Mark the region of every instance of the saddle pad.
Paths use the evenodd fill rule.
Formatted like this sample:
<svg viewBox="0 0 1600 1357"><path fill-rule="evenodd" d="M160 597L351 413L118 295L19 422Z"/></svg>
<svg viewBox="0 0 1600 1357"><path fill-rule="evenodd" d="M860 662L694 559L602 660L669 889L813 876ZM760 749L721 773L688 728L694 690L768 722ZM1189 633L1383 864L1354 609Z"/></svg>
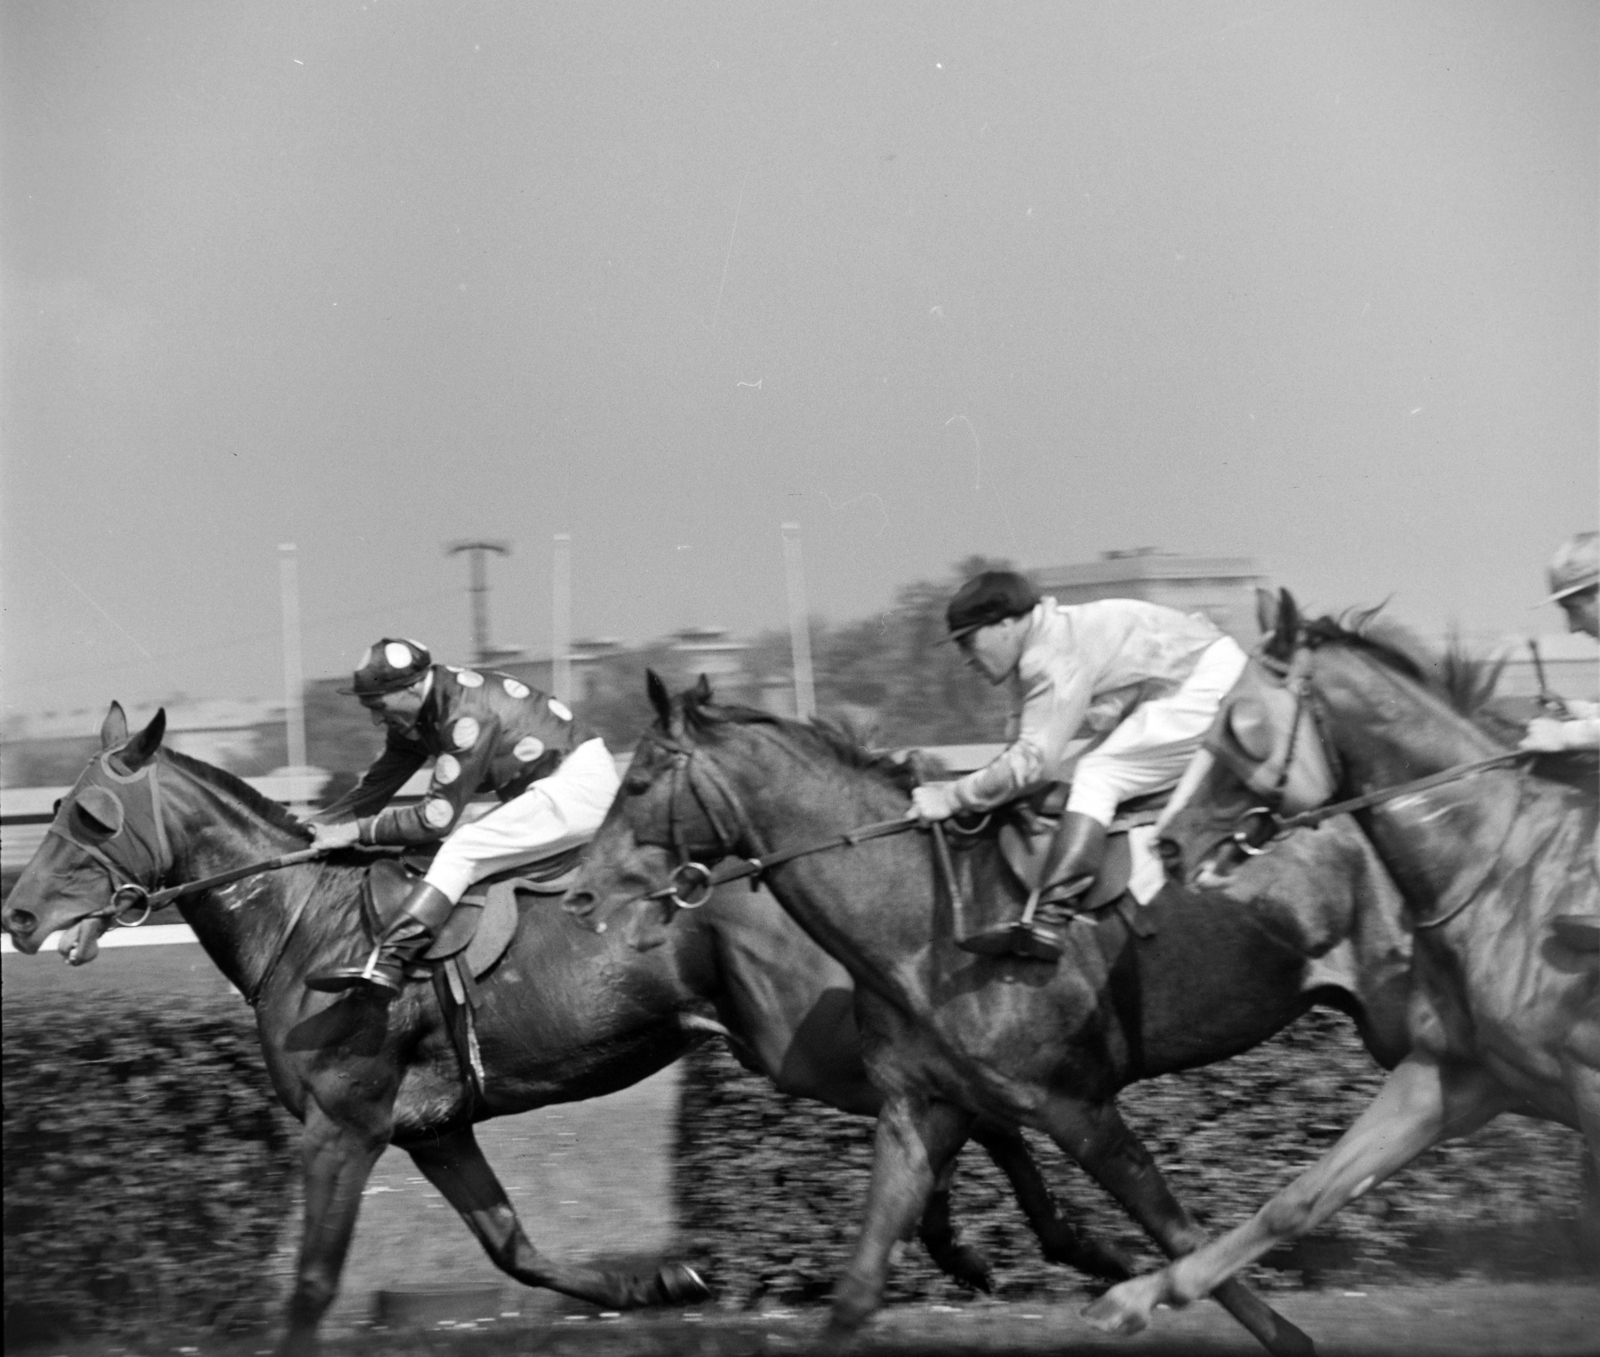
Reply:
<svg viewBox="0 0 1600 1357"><path fill-rule="evenodd" d="M1139 905L1148 904L1165 884L1165 868L1155 848L1155 829L1152 816L1143 824L1114 821L1108 836L1104 861L1092 888L1073 908L1080 911L1091 911L1110 904L1128 890ZM1052 839L1048 834L1025 836L1017 825L1006 824L999 831L999 844L1007 866L1025 888L1041 870ZM1048 887L1042 899L1052 899Z"/></svg>
<svg viewBox="0 0 1600 1357"><path fill-rule="evenodd" d="M517 892L518 880L514 879L495 882L485 890L482 882L475 886L453 911L423 960L436 963L461 954L474 979L483 974L502 957L515 933L518 921ZM375 938L397 916L416 878L398 859L382 859L369 866L362 896L367 922Z"/></svg>
<svg viewBox="0 0 1600 1357"><path fill-rule="evenodd" d="M1043 871L1046 856L1052 845L1055 827L1051 825L1048 833L1026 834L1017 822L1007 822L1001 826L997 837L1001 854L1006 865L1026 891ZM1128 832L1113 832L1108 836L1104 861L1090 891L1075 907L1082 910L1094 909L1117 898L1127 886L1132 869ZM1049 882L1042 899L1050 901Z"/></svg>

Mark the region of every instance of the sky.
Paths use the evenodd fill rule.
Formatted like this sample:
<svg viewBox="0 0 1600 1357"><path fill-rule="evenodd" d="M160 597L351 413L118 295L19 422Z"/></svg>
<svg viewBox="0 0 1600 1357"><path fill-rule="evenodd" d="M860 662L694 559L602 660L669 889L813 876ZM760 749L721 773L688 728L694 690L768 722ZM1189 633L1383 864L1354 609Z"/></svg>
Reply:
<svg viewBox="0 0 1600 1357"><path fill-rule="evenodd" d="M489 564L492 639L549 653L554 534L571 534L573 634L644 641L692 624L752 632L787 624L781 523L800 523L809 608L834 623L882 613L905 581L941 576L971 552L1052 566L1131 547L1247 557L1314 607L1376 603L1427 631L1559 630L1555 610L1535 611L1554 546L1600 517L1600 7L1581 3L1272 3L806 4L145 3L7 2L0 20L0 708L5 717L172 696L282 696L279 544L295 543L306 674L346 673L378 635L413 635L449 659L471 649L464 538L510 542Z"/></svg>

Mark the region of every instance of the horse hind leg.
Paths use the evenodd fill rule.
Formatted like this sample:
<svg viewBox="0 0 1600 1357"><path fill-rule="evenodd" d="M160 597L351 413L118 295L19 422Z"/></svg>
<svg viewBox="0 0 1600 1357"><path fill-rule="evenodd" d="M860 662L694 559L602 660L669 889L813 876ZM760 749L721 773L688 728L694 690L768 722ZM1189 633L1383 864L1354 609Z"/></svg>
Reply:
<svg viewBox="0 0 1600 1357"><path fill-rule="evenodd" d="M709 1289L695 1270L683 1264L669 1264L645 1276L556 1261L540 1253L528 1238L504 1190L482 1153L470 1125L405 1148L421 1171L457 1210L496 1266L522 1284L549 1289L613 1310L696 1303L709 1297Z"/></svg>
<svg viewBox="0 0 1600 1357"><path fill-rule="evenodd" d="M957 1163L953 1158L936 1180L923 1212L918 1230L919 1238L936 1266L959 1284L989 1295L993 1292L994 1280L992 1267L982 1251L963 1242L959 1228L954 1223L951 1210L951 1186Z"/></svg>
<svg viewBox="0 0 1600 1357"><path fill-rule="evenodd" d="M1043 1109L1044 1130L1116 1198L1168 1256L1176 1259L1200 1247L1208 1238L1171 1191L1147 1149L1124 1123L1113 1101L1093 1103L1055 1097ZM1316 1351L1309 1337L1266 1304L1235 1278L1216 1287L1214 1298L1275 1357L1308 1357ZM1110 1296L1139 1285L1145 1278L1119 1283ZM1117 1329L1131 1334L1143 1325ZM1104 1298L1089 1310L1092 1315L1104 1304Z"/></svg>
<svg viewBox="0 0 1600 1357"><path fill-rule="evenodd" d="M1131 1260L1118 1249L1083 1233L1061 1212L1025 1139L1019 1131L982 1119L974 1129L973 1136L1008 1179L1018 1203L1036 1236L1047 1261L1075 1268L1088 1275L1110 1281L1121 1281L1133 1275Z"/></svg>

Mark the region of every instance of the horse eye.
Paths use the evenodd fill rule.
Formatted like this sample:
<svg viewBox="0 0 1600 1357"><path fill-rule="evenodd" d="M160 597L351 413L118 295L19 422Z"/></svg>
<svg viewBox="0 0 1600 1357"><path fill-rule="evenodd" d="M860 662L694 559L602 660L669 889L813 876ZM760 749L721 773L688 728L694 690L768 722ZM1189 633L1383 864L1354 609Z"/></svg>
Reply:
<svg viewBox="0 0 1600 1357"><path fill-rule="evenodd" d="M74 806L75 813L83 828L87 830L91 835L100 836L110 836L116 832L117 826L105 822L95 815L80 802Z"/></svg>
<svg viewBox="0 0 1600 1357"><path fill-rule="evenodd" d="M1272 754L1273 740L1270 718L1263 704L1252 698L1241 698L1231 706L1228 716L1228 727L1235 741L1246 754L1259 761L1265 761Z"/></svg>

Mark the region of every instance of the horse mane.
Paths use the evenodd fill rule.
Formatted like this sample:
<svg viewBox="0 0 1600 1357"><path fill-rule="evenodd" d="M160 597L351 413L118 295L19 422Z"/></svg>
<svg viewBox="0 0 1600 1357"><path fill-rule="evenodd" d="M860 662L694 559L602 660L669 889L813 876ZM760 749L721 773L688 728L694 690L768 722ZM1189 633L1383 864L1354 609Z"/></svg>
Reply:
<svg viewBox="0 0 1600 1357"><path fill-rule="evenodd" d="M242 803L245 809L265 820L273 826L291 833L309 842L310 836L305 825L287 809L269 798L232 773L169 747L164 747L165 756L186 773Z"/></svg>
<svg viewBox="0 0 1600 1357"><path fill-rule="evenodd" d="M682 710L686 721L695 729L709 731L723 725L762 726L774 729L810 753L850 768L862 770L884 779L897 790L908 794L921 780L911 763L867 748L842 726L820 718L809 722L789 720L764 710L737 704L716 703L692 690L682 696Z"/></svg>
<svg viewBox="0 0 1600 1357"><path fill-rule="evenodd" d="M1458 634L1452 632L1442 652L1436 652L1411 631L1392 619L1380 615L1382 606L1350 610L1338 617L1326 616L1305 622L1301 636L1307 645L1342 644L1364 651L1385 666L1412 679L1445 701L1459 715L1476 721L1494 696L1505 661L1471 656Z"/></svg>

